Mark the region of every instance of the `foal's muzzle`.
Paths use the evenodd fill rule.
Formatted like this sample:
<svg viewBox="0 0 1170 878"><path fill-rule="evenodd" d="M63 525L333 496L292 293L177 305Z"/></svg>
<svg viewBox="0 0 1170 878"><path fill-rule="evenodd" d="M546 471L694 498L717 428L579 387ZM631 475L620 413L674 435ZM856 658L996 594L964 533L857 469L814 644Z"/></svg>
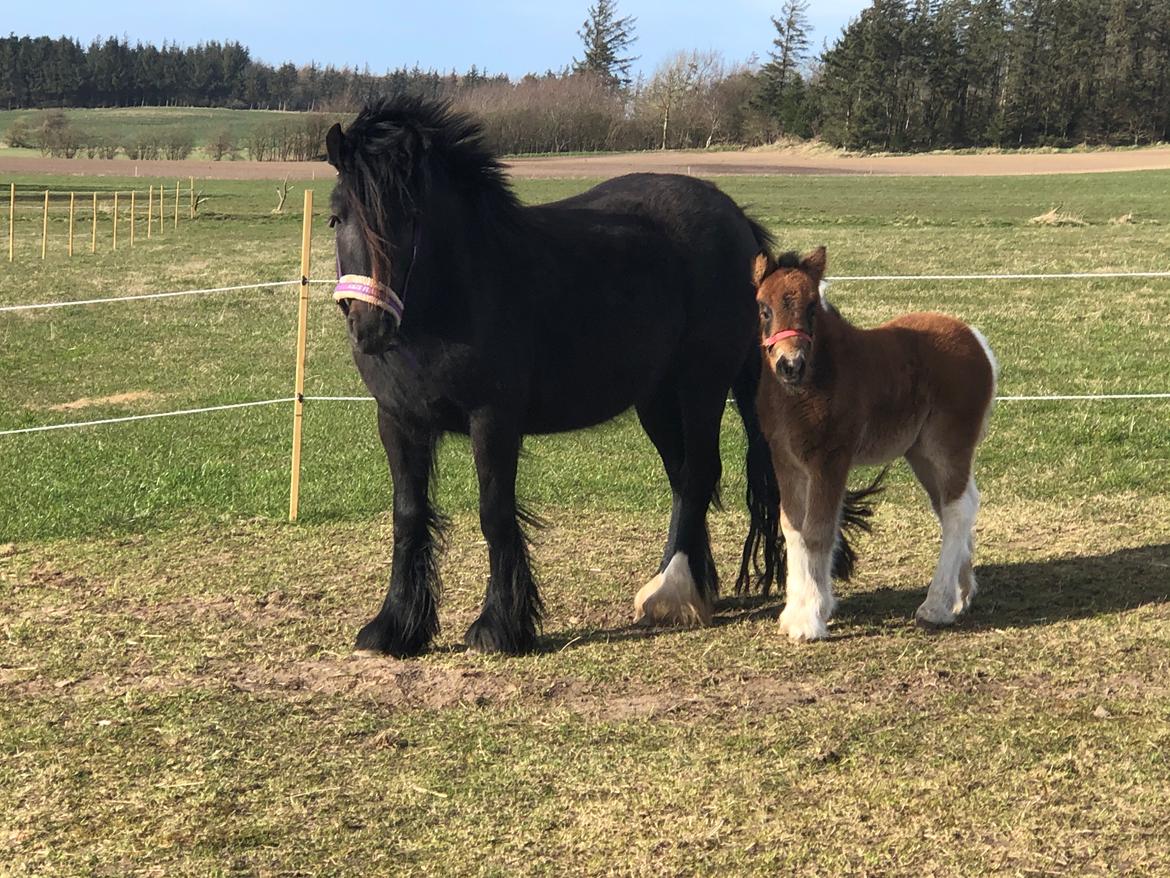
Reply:
<svg viewBox="0 0 1170 878"><path fill-rule="evenodd" d="M800 350L790 355L781 355L777 360L775 365L777 376L786 383L795 386L801 384L805 376L807 362L805 354Z"/></svg>

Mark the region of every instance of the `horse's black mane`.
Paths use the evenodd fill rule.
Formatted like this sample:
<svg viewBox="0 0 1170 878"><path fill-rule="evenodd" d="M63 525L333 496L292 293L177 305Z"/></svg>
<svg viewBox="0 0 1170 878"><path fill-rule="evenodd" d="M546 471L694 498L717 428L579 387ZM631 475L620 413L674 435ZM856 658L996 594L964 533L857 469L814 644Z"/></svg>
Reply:
<svg viewBox="0 0 1170 878"><path fill-rule="evenodd" d="M800 267L802 258L798 252L794 251L788 251L778 256L776 260L776 267L783 269L795 269Z"/></svg>
<svg viewBox="0 0 1170 878"><path fill-rule="evenodd" d="M416 199L420 173L425 173L427 162L435 162L454 185L502 200L511 205L517 204L503 167L494 151L486 144L482 124L470 116L454 110L448 101L402 95L376 100L363 108L345 132L345 145L341 171L363 189L375 184L385 195L396 191L406 205Z"/></svg>

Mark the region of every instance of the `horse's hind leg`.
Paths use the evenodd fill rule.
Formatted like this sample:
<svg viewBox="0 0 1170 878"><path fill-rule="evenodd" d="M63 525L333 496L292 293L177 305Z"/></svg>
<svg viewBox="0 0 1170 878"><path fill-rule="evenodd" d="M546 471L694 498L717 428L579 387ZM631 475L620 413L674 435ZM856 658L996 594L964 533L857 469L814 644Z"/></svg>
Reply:
<svg viewBox="0 0 1170 878"><path fill-rule="evenodd" d="M394 545L390 584L382 606L375 618L363 627L357 636L356 649L387 653L399 657L416 655L427 647L439 629L437 610L440 585L437 554L442 542L443 517L432 506L429 496L429 480L435 452L436 437L429 433L421 435L403 429L386 411L378 410L379 433L386 452L394 484L393 515Z"/></svg>
<svg viewBox="0 0 1170 878"><path fill-rule="evenodd" d="M924 602L916 611L916 620L927 625L942 626L953 624L957 616L969 607L977 588L972 565L974 524L979 508L980 496L971 473L970 455L961 455L967 465L952 462L949 467L939 467L918 456L906 455L930 495L942 528L942 544L939 560Z"/></svg>
<svg viewBox="0 0 1170 878"><path fill-rule="evenodd" d="M479 482L479 504L481 528L489 548L490 576L481 613L464 636L469 647L485 652L524 653L535 647L537 629L543 609L536 583L531 571L527 539L521 524L522 513L516 501L515 484L522 437L515 420L502 413L490 412L472 419L470 427L472 449Z"/></svg>
<svg viewBox="0 0 1170 878"><path fill-rule="evenodd" d="M648 423L651 407L640 407L639 412L663 458L669 476L679 448L678 439L681 435L682 458L677 477L670 477L675 498L671 529L660 573L642 588L635 598L635 621L651 624L710 624L718 583L706 525L706 514L720 477L719 432L728 388L685 382L686 391L675 398L682 425L671 434L668 421L661 422L654 433ZM659 399L660 412L670 411L667 404Z"/></svg>
<svg viewBox="0 0 1170 878"><path fill-rule="evenodd" d="M682 502L681 481L684 458L684 452L681 411L674 386L662 387L647 400L639 403L636 408L640 423L660 455L672 494L671 517L663 557L659 567L659 573L664 572L673 556Z"/></svg>

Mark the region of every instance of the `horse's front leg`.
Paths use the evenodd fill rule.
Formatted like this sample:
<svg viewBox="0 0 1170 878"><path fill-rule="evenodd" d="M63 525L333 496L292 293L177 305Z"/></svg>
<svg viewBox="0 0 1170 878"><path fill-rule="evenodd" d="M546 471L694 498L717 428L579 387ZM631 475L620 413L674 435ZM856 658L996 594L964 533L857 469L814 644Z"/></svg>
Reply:
<svg viewBox="0 0 1170 878"><path fill-rule="evenodd" d="M838 605L832 591L832 560L839 532L839 519L847 480L848 466L830 460L781 481L781 525L787 549L786 605L780 617L780 627L792 641L801 642L819 640L828 636L827 623Z"/></svg>
<svg viewBox="0 0 1170 878"><path fill-rule="evenodd" d="M379 432L388 460L394 487L393 512L393 558L389 588L380 611L358 634L356 648L376 651L402 657L417 655L427 647L439 630L437 609L440 587L437 555L443 540L444 519L430 503L429 482L438 435L404 428L381 407L378 416Z"/></svg>
<svg viewBox="0 0 1170 878"><path fill-rule="evenodd" d="M520 654L533 649L543 608L536 583L531 572L527 539L520 522L515 492L518 459L522 440L519 419L491 411L472 418L470 428L472 449L478 476L481 529L489 547L490 576L481 613L465 634L468 646L479 651Z"/></svg>

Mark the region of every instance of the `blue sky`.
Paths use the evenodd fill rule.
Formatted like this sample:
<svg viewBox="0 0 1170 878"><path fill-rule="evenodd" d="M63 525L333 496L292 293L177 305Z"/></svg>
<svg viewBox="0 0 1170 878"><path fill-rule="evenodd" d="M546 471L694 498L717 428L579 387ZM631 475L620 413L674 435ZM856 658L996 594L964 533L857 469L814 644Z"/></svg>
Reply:
<svg viewBox="0 0 1170 878"><path fill-rule="evenodd" d="M464 70L471 66L513 75L561 68L580 52L579 29L591 0L487 0L483 2L450 2L446 0L343 0L331 3L294 0L278 3L217 0L130 2L123 0L55 0L49 4L5 0L0 29L7 33L79 37L85 44L96 35L126 36L132 41L194 43L201 41L235 39L251 47L253 57L272 63L286 61L370 67L375 72L404 65ZM774 34L768 16L779 13L780 0L719 0L715 2L673 2L669 0L619 0L619 11L636 17L638 68L648 72L671 53L681 49L720 50L729 61L745 60L753 53L765 56ZM816 50L870 2L866 0L811 0L809 13Z"/></svg>

